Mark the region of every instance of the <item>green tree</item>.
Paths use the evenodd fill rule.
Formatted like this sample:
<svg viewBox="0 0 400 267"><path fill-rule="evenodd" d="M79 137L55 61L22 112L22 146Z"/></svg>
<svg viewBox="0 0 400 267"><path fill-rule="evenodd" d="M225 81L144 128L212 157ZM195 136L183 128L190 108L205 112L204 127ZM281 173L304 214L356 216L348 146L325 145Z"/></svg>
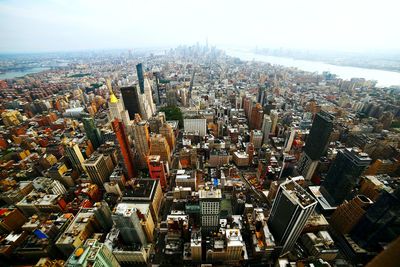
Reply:
<svg viewBox="0 0 400 267"><path fill-rule="evenodd" d="M160 111L165 113L166 117L166 120L178 120L179 122L179 127L182 128L183 126L183 116L182 112L179 107L175 106L171 106L167 107L164 107L160 109Z"/></svg>

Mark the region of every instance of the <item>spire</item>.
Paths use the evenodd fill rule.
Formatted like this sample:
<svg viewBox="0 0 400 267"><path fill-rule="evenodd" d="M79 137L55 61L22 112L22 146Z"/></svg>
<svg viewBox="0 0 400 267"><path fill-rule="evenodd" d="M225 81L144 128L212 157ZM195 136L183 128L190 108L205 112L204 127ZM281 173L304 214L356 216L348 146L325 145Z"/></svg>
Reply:
<svg viewBox="0 0 400 267"><path fill-rule="evenodd" d="M109 79L106 80L106 81L108 89L109 89L110 93L110 103L118 103L118 99L113 92L111 84L111 80Z"/></svg>

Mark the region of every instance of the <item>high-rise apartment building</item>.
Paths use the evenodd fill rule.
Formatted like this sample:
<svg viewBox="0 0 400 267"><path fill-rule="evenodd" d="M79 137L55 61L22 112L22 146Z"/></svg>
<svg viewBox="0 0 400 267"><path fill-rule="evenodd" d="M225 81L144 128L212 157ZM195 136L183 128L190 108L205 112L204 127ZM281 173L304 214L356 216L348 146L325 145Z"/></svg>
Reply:
<svg viewBox="0 0 400 267"><path fill-rule="evenodd" d="M280 252L281 255L286 252L292 249L292 248L302 231L305 224L317 205L317 201L304 189L294 181L290 180L281 184L279 188L271 210L270 217L268 223L270 229L275 239L277 246L281 247Z"/></svg>

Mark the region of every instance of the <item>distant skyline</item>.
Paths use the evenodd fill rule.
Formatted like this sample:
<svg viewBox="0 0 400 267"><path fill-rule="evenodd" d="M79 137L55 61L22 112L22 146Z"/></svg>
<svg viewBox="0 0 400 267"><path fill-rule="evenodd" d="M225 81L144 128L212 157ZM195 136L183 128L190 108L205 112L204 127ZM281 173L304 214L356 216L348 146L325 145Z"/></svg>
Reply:
<svg viewBox="0 0 400 267"><path fill-rule="evenodd" d="M264 1L212 1L208 0L198 1L171 0L167 1L144 0L140 1L120 0L114 1L92 0L39 0L35 1L21 0L0 0L0 53L13 52L33 52L120 49L155 47L173 47L179 45L200 43L204 44L207 38L210 45L221 47L232 46L236 47L283 48L317 50L365 52L400 51L400 37L397 18L400 5L394 0L369 1L351 0L326 1L310 0L298 1L294 0Z"/></svg>

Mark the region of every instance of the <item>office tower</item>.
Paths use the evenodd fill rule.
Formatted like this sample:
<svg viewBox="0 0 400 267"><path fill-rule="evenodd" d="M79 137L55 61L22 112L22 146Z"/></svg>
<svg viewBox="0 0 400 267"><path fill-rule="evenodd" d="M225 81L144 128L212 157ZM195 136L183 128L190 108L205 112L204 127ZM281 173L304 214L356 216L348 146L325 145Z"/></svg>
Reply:
<svg viewBox="0 0 400 267"><path fill-rule="evenodd" d="M88 209L88 210L93 212L102 229L106 232L107 232L112 228L113 224L112 216L112 212L108 204L104 201L100 202L96 202L93 206L93 207Z"/></svg>
<svg viewBox="0 0 400 267"><path fill-rule="evenodd" d="M170 149L167 141L165 137L164 137L160 134L156 134L151 136L150 141L151 146L150 147L150 155L158 155L160 156L162 161L166 162L170 167L171 165L171 158Z"/></svg>
<svg viewBox="0 0 400 267"><path fill-rule="evenodd" d="M159 132L160 134L165 137L172 152L175 147L175 134L173 129L171 125L167 123L165 123L160 127Z"/></svg>
<svg viewBox="0 0 400 267"><path fill-rule="evenodd" d="M262 126L263 120L263 109L260 103L257 103L256 105L252 107L251 114L250 119L249 117L250 125L250 129L255 129L260 130Z"/></svg>
<svg viewBox="0 0 400 267"><path fill-rule="evenodd" d="M142 169L146 168L147 164L147 156L149 155L150 149L150 142L148 122L144 121L141 120L139 115L137 115L135 120L133 124L131 126L131 131L137 153L139 157L139 168Z"/></svg>
<svg viewBox="0 0 400 267"><path fill-rule="evenodd" d="M124 105L121 101L118 100L118 99L113 92L111 84L111 82L108 78L107 82L107 86L110 92L110 96L109 103L108 102L110 113L110 118L112 122L115 118L121 121L127 126L130 120L129 117L129 113L125 110Z"/></svg>
<svg viewBox="0 0 400 267"><path fill-rule="evenodd" d="M348 234L355 226L360 220L367 210L373 203L370 199L362 195L359 195L349 201L349 202L345 200L341 205L336 208L330 219L329 223L334 230L338 233L343 234Z"/></svg>
<svg viewBox="0 0 400 267"><path fill-rule="evenodd" d="M120 231L123 241L128 245L132 245L136 243L143 245L147 245L147 240L144 231L140 222L139 213L137 209L130 207L130 203L120 203L116 206L114 214L113 213L112 217L116 227Z"/></svg>
<svg viewBox="0 0 400 267"><path fill-rule="evenodd" d="M91 155L91 157L84 162L83 165L90 178L92 182L102 187L103 183L107 181L111 173L107 165L105 158L103 154L95 153Z"/></svg>
<svg viewBox="0 0 400 267"><path fill-rule="evenodd" d="M317 205L317 201L304 189L294 181L290 180L280 185L275 199L273 204L268 222L269 227L275 239L277 246L281 247L280 255L281 255L292 249L303 229L305 224Z"/></svg>
<svg viewBox="0 0 400 267"><path fill-rule="evenodd" d="M146 203L150 204L150 208L152 216L157 222L163 198L163 194L159 180L147 179L141 178L143 179L137 179L133 182L130 182L129 185L125 189L122 199L123 202L136 203Z"/></svg>
<svg viewBox="0 0 400 267"><path fill-rule="evenodd" d="M257 102L261 104L261 106L265 106L263 105L266 104L267 100L266 87L264 86L260 86L258 89L258 91Z"/></svg>
<svg viewBox="0 0 400 267"><path fill-rule="evenodd" d="M291 149L294 139L296 135L297 129L294 127L290 127L290 128L287 133L287 136L285 141L284 152L289 152Z"/></svg>
<svg viewBox="0 0 400 267"><path fill-rule="evenodd" d="M400 215L400 189L398 188L395 190L391 191L382 190L382 192L375 203L369 208L367 210L365 214L354 228L351 234L352 239L360 246L367 249L380 250L386 244L390 243L400 235L399 221Z"/></svg>
<svg viewBox="0 0 400 267"><path fill-rule="evenodd" d="M272 122L271 117L266 114L264 114L262 127L263 137L263 144L268 144L269 142L269 135L271 131L272 126Z"/></svg>
<svg viewBox="0 0 400 267"><path fill-rule="evenodd" d="M298 164L298 170L303 176L306 180L310 180L312 177L318 164L320 157L323 156L327 149L329 144L329 140L333 127L333 117L329 113L321 111L322 112L317 113L314 119L309 135L306 140L306 144L301 157Z"/></svg>
<svg viewBox="0 0 400 267"><path fill-rule="evenodd" d="M140 114L140 105L139 100L138 91L136 86L127 86L129 87L124 87L120 88L124 105L126 110L127 110L130 118L132 121L135 117L135 114Z"/></svg>
<svg viewBox="0 0 400 267"><path fill-rule="evenodd" d="M120 265L110 249L104 244L99 242L97 239L88 239L83 246L77 248L71 255L68 259L65 264L66 267L79 267L92 266L113 267L119 267Z"/></svg>
<svg viewBox="0 0 400 267"><path fill-rule="evenodd" d="M263 135L262 131L258 130L251 130L250 135L250 143L252 143L253 144L255 149L257 149L261 148L262 145Z"/></svg>
<svg viewBox="0 0 400 267"><path fill-rule="evenodd" d="M205 231L210 230L214 230L218 227L219 223L219 217L221 208L220 205L222 197L221 190L212 188L205 187L205 188L199 190L200 209L201 217L201 222L202 230Z"/></svg>
<svg viewBox="0 0 400 267"><path fill-rule="evenodd" d="M278 114L277 110L271 110L270 113L270 117L272 122L271 127L271 131L272 135L275 135L276 131L276 128L278 121L279 114Z"/></svg>
<svg viewBox="0 0 400 267"><path fill-rule="evenodd" d="M84 171L82 165L83 161L84 163L84 158L81 151L79 147L76 143L71 142L67 142L69 143L65 144L65 150L67 157L71 163L73 168L81 173Z"/></svg>
<svg viewBox="0 0 400 267"><path fill-rule="evenodd" d="M142 63L140 63L136 65L137 74L138 80L140 91L141 94L144 94L144 75L143 70Z"/></svg>
<svg viewBox="0 0 400 267"><path fill-rule="evenodd" d="M144 88L145 92L144 95L149 107L150 113L146 119L148 119L152 117L155 113L156 112L156 108L155 104L153 100L153 89L152 80L150 80L146 75L144 82Z"/></svg>
<svg viewBox="0 0 400 267"><path fill-rule="evenodd" d="M327 149L329 144L329 140L333 127L333 116L326 112L320 111L322 112L317 113L314 119L309 135L306 140L306 144L304 150L305 153L313 160L319 160L320 157L323 156Z"/></svg>
<svg viewBox="0 0 400 267"><path fill-rule="evenodd" d="M204 137L206 134L207 126L206 119L201 117L194 117L192 118L185 118L184 121L184 128L185 132L196 133L196 132L202 137Z"/></svg>
<svg viewBox="0 0 400 267"><path fill-rule="evenodd" d="M122 164L123 168L127 175L129 180L135 176L135 171L133 163L134 157L131 149L130 144L125 128L124 124L117 119L116 119L112 121L112 125L114 132L115 132L119 147L119 152L121 156L122 160Z"/></svg>
<svg viewBox="0 0 400 267"><path fill-rule="evenodd" d="M152 155L148 156L148 167L150 175L151 178L159 180L161 185L163 189L167 186L167 176L168 172L169 172L167 163L164 164L164 163L159 155Z"/></svg>
<svg viewBox="0 0 400 267"><path fill-rule="evenodd" d="M341 204L345 199L352 196L353 189L359 184L360 176L366 167L370 164L371 160L366 153L362 153L359 149L355 148L351 149L348 148L339 150L335 160L330 168L324 181L321 187L321 191L328 200L329 201L337 205Z"/></svg>
<svg viewBox="0 0 400 267"><path fill-rule="evenodd" d="M86 117L82 119L83 124L87 138L91 141L92 145L95 150L102 144L102 140L100 132L98 128L96 127L94 119L91 117Z"/></svg>

